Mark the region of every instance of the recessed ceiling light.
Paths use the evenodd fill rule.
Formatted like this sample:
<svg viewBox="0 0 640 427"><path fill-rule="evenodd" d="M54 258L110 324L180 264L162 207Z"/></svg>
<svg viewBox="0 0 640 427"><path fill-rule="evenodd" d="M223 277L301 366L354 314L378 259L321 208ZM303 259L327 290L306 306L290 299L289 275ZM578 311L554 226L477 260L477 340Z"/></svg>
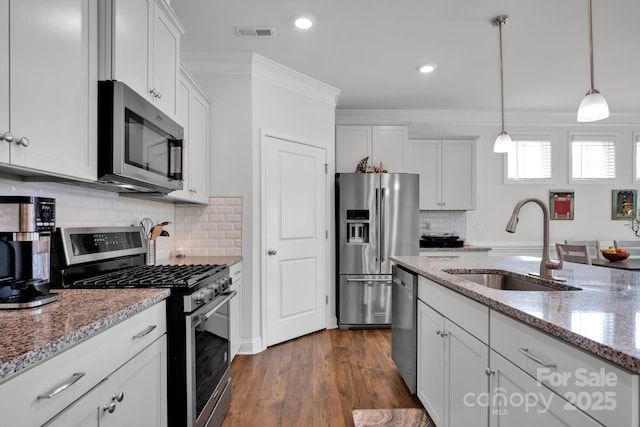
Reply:
<svg viewBox="0 0 640 427"><path fill-rule="evenodd" d="M296 28L303 30L307 30L311 28L314 24L314 20L312 16L306 15L304 16L300 16L295 18L294 20L294 24Z"/></svg>
<svg viewBox="0 0 640 427"><path fill-rule="evenodd" d="M436 69L436 65L434 64L427 64L420 66L418 69L420 73L427 74L432 72Z"/></svg>

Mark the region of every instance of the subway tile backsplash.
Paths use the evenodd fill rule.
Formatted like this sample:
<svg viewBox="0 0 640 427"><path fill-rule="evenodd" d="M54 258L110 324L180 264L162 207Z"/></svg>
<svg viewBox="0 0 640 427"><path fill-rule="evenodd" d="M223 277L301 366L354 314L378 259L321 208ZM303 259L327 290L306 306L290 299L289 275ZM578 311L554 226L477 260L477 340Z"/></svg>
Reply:
<svg viewBox="0 0 640 427"><path fill-rule="evenodd" d="M466 239L466 211L420 211L419 216L419 222L420 234L435 233L455 233L462 239Z"/></svg>
<svg viewBox="0 0 640 427"><path fill-rule="evenodd" d="M30 196L54 198L56 202L56 227L81 227L124 226L139 225L142 218L149 217L155 222L170 221L171 225L165 227L171 236L159 238L157 244L157 259L169 258L173 253L175 219L174 218L174 204L125 197L121 197L116 193L103 191L81 186L47 182L26 182L15 180L10 177L0 177L0 196Z"/></svg>
<svg viewBox="0 0 640 427"><path fill-rule="evenodd" d="M175 206L176 226L176 234L175 247L184 249L186 256L232 256L241 255L242 245L241 233L242 225L242 199L238 197L210 197L208 206L184 205Z"/></svg>

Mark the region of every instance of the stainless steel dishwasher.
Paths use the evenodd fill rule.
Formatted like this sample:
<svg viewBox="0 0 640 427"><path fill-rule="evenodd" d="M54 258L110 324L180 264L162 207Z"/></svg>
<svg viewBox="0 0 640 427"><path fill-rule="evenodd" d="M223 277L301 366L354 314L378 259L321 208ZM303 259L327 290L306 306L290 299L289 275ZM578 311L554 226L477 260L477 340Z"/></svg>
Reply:
<svg viewBox="0 0 640 427"><path fill-rule="evenodd" d="M394 265L392 269L393 280L392 287L392 358L406 385L411 393L416 394L417 378L417 275L401 267Z"/></svg>

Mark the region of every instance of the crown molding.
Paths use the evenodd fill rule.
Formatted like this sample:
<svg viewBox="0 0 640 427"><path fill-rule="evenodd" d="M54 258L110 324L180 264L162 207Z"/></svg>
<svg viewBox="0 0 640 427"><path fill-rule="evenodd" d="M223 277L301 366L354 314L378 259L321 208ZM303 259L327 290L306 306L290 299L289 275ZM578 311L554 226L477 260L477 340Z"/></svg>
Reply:
<svg viewBox="0 0 640 427"><path fill-rule="evenodd" d="M253 52L183 52L181 57L182 61L193 75L202 75L249 76L261 79L279 87L309 98L335 106L339 96L340 90L280 64Z"/></svg>
<svg viewBox="0 0 640 427"><path fill-rule="evenodd" d="M488 111L458 110L373 110L351 109L336 109L336 124L340 125L351 124L355 125L364 124L372 125L421 123L432 124L444 124L449 123L461 125L485 125L489 123L500 123L500 113ZM524 125L555 126L570 126L607 127L611 125L630 125L637 126L640 122L640 113L624 113L612 114L607 120L591 123L577 123L575 112L554 112L522 111L518 112L505 113L505 125L508 131L510 126Z"/></svg>

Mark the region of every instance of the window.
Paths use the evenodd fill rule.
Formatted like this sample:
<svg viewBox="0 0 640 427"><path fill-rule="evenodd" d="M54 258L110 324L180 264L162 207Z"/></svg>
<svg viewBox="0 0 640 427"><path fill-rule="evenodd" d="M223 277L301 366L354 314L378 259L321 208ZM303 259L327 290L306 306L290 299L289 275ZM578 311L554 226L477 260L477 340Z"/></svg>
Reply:
<svg viewBox="0 0 640 427"><path fill-rule="evenodd" d="M634 170L634 182L640 182L640 133L634 133Z"/></svg>
<svg viewBox="0 0 640 427"><path fill-rule="evenodd" d="M551 145L550 138L520 138L512 141L512 144L507 154L507 182L537 182L551 179Z"/></svg>
<svg viewBox="0 0 640 427"><path fill-rule="evenodd" d="M615 157L616 145L614 136L599 136L571 135L571 180L608 180L616 178L616 161Z"/></svg>

